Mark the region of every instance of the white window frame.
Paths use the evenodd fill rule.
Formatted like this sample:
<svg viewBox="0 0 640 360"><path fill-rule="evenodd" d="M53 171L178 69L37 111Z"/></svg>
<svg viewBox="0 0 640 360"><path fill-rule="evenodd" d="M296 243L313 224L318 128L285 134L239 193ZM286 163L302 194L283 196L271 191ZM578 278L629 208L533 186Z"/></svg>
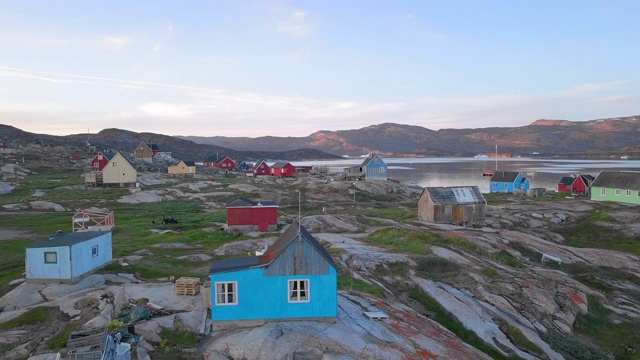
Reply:
<svg viewBox="0 0 640 360"><path fill-rule="evenodd" d="M91 250L92 254L92 258L95 257L97 257L99 253L98 245L93 245L95 246L92 246Z"/></svg>
<svg viewBox="0 0 640 360"><path fill-rule="evenodd" d="M600 195L603 196L607 195L606 194L606 188L604 187L602 187L600 191Z"/></svg>
<svg viewBox="0 0 640 360"><path fill-rule="evenodd" d="M310 302L310 279L289 279L288 282L288 287L287 298L289 303L306 303Z"/></svg>
<svg viewBox="0 0 640 360"><path fill-rule="evenodd" d="M54 251L52 252L44 252L44 263L47 264L56 264L59 262L57 261L58 255L57 257L58 253Z"/></svg>
<svg viewBox="0 0 640 360"><path fill-rule="evenodd" d="M631 195L632 197L632 191L630 190L626 190L626 196L630 197Z"/></svg>
<svg viewBox="0 0 640 360"><path fill-rule="evenodd" d="M615 195L617 196L621 195L621 190L619 189L615 189Z"/></svg>
<svg viewBox="0 0 640 360"><path fill-rule="evenodd" d="M103 160L103 155L98 155L97 159L98 157L98 160Z"/></svg>
<svg viewBox="0 0 640 360"><path fill-rule="evenodd" d="M444 210L444 214L447 215L451 215L452 213L452 205L445 205Z"/></svg>
<svg viewBox="0 0 640 360"><path fill-rule="evenodd" d="M215 306L229 306L238 304L238 285L237 281L221 281L219 282L215 282L215 291L214 295L215 299ZM232 285L232 290L228 291L229 285ZM229 300L229 295L233 296L230 302ZM224 286L220 291L219 285ZM219 297L220 294L223 297Z"/></svg>

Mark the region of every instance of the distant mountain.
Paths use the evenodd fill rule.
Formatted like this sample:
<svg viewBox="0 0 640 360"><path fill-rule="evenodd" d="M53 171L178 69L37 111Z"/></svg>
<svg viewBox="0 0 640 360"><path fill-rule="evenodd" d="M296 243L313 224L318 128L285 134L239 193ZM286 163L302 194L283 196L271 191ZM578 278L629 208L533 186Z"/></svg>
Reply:
<svg viewBox="0 0 640 360"><path fill-rule="evenodd" d="M188 160L203 161L206 157L217 154L228 156L235 160L244 160L255 161L260 159L293 161L300 160L325 159L334 159L339 157L319 150L312 149L307 146L296 149L287 149L283 151L268 151L252 150L240 151L219 146L202 144L170 136L145 132L139 133L117 129L105 129L96 134L78 134L63 136L29 133L11 126L0 124L0 143L4 142L11 147L32 144L51 147L60 146L72 148L80 153L85 153L89 145L95 146L97 151L110 149L120 151L126 154L132 153L136 147L141 141L157 144L162 151L172 152L172 158Z"/></svg>
<svg viewBox="0 0 640 360"><path fill-rule="evenodd" d="M374 125L354 130L328 131L318 131L306 137L278 137L268 136L255 138L239 137L213 137L179 136L177 137L203 144L212 144L244 151L285 151L303 147L307 147L338 155L358 155L374 152L387 156L470 156L480 153L492 153L497 145L501 153L522 154L539 153L543 155L590 155L614 153L640 153L640 115L578 122L563 120L537 120L526 126L509 128L501 127L474 129L442 129L436 131L421 127L389 123Z"/></svg>

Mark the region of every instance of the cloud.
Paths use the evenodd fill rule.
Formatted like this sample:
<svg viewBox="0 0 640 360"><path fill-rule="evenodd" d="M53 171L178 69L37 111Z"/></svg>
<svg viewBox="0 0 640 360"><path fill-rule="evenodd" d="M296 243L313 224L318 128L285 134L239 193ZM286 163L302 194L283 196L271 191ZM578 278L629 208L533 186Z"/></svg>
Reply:
<svg viewBox="0 0 640 360"><path fill-rule="evenodd" d="M153 52L157 53L161 51L164 47L167 42L171 39L174 31L174 27L173 24L169 23L166 27L163 38L156 43L153 48Z"/></svg>
<svg viewBox="0 0 640 360"><path fill-rule="evenodd" d="M287 20L281 21L277 24L277 32L280 33L289 35L295 38L299 38L307 36L311 33L311 29L306 20L307 14L303 11L294 11Z"/></svg>
<svg viewBox="0 0 640 360"><path fill-rule="evenodd" d="M112 51L117 51L134 41L132 37L123 36L119 37L113 36L106 36L102 38L102 42L106 49Z"/></svg>
<svg viewBox="0 0 640 360"><path fill-rule="evenodd" d="M580 84L560 92L559 94L565 96L580 96L606 91L619 89L628 82L624 81L613 81L615 82L593 83Z"/></svg>

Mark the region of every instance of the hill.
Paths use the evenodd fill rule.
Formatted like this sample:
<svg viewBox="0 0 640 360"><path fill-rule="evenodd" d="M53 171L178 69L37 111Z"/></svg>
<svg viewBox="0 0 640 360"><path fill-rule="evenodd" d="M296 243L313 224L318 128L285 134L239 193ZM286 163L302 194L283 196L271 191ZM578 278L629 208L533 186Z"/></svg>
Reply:
<svg viewBox="0 0 640 360"><path fill-rule="evenodd" d="M218 137L178 136L202 144L213 144L245 151L263 150L268 151L297 149L304 146L334 154L358 155L374 152L389 156L472 156L479 153L493 152L497 144L501 152L516 154L538 153L545 155L591 156L617 154L640 154L640 116L634 116L583 121L551 120L541 119L522 127L495 127L476 129L443 129L435 131L422 127L390 123L386 123L353 130L328 131L322 130L305 137L278 137L268 136L255 138L239 137Z"/></svg>

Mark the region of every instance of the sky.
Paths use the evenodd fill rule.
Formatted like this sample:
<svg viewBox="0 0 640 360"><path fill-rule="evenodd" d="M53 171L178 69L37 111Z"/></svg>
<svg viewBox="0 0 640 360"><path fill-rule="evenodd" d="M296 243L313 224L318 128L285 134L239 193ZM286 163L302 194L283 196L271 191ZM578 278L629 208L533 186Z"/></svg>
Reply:
<svg viewBox="0 0 640 360"><path fill-rule="evenodd" d="M604 0L420 0L384 1L362 0L257 1L243 0L183 1L143 0L0 0L0 123L31 132L58 135L93 133L109 128L172 135L250 137L269 136L306 136L320 130L350 130L387 122L420 126L431 129L505 127L525 126L540 118L580 121L640 114L640 1Z"/></svg>

